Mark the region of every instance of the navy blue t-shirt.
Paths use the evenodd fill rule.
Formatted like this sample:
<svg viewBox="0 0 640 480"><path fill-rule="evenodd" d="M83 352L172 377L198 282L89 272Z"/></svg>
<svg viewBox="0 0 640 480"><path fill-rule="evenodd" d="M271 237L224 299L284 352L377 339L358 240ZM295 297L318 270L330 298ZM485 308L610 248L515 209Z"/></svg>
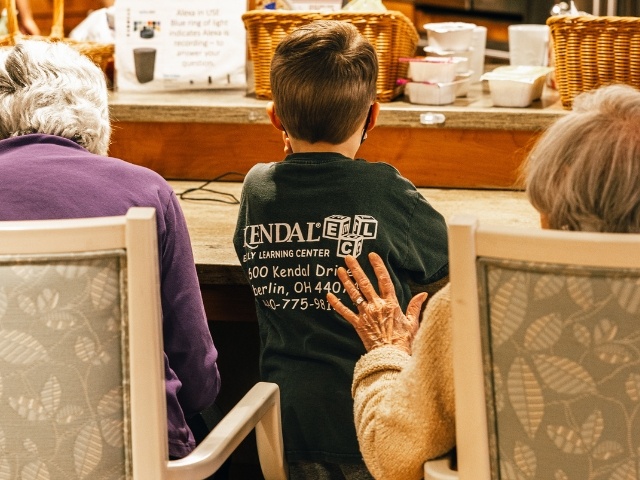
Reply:
<svg viewBox="0 0 640 480"><path fill-rule="evenodd" d="M444 219L396 169L385 163L371 163L332 153L289 154L283 162L255 165L245 178L234 244L238 256L255 295L261 340L260 370L263 379L277 383L281 390L284 442L288 461L324 461L338 463L357 463L361 461L353 419L353 404L350 391L355 363L365 350L353 327L332 310L326 299L327 292L333 292L348 305L352 305L336 274L337 268L344 265L344 257L349 254L359 259L370 278L375 279L365 256L373 250L382 257L388 267L403 310L411 297L409 281L427 285L448 275L447 233Z"/></svg>

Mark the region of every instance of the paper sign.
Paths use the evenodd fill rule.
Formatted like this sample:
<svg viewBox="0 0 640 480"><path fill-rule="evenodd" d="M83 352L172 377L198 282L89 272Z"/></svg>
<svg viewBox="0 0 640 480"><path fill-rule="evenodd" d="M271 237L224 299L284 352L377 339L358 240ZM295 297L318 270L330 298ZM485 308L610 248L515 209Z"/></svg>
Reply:
<svg viewBox="0 0 640 480"><path fill-rule="evenodd" d="M120 91L151 91L197 89L246 88L245 64L246 60L246 33L241 17L246 10L246 2L218 0L191 0L187 2L172 0L117 0L115 4L116 32L115 51L116 89Z"/></svg>

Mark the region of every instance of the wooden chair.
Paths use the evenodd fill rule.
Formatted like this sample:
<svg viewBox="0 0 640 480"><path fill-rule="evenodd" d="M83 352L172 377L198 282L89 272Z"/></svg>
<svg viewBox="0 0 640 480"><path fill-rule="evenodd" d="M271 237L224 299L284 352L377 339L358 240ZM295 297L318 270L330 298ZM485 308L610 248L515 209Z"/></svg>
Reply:
<svg viewBox="0 0 640 480"><path fill-rule="evenodd" d="M453 321L454 376L456 395L457 473L447 468L447 458L426 463L425 478L489 479L595 479L638 478L638 453L640 445L640 277L640 235L516 229L479 225L474 217L461 216L449 222L451 293Z"/></svg>
<svg viewBox="0 0 640 480"><path fill-rule="evenodd" d="M88 219L0 222L0 475L8 478L95 479L202 479L214 473L255 426L262 469L267 479L285 479L278 386L266 383L257 383L187 458L168 462L167 435L157 238L154 208L131 208L126 216Z"/></svg>

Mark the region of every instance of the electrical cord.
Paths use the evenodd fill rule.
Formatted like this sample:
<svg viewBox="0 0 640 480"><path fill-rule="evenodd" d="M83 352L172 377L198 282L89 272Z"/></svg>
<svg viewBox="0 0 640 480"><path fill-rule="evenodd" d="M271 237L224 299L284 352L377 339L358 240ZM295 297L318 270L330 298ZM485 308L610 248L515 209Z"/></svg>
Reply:
<svg viewBox="0 0 640 480"><path fill-rule="evenodd" d="M198 201L224 203L227 204L236 205L240 203L239 199L234 195L230 193L215 190L207 187L212 183L223 180L232 181L243 181L245 174L237 172L227 172L207 181L200 186L189 188L176 195L183 201ZM196 194L199 192L205 192L208 194L218 195L222 198L217 198L210 196L201 196ZM239 177L232 180L226 177Z"/></svg>

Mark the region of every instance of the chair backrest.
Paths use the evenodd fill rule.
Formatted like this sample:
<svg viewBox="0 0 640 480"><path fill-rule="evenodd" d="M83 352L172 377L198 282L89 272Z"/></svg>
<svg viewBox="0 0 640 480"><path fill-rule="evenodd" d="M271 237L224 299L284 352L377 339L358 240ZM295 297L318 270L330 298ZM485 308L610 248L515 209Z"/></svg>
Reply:
<svg viewBox="0 0 640 480"><path fill-rule="evenodd" d="M151 208L132 208L126 216L88 219L0 222L0 471L9 478L85 479L90 478L162 478L167 458L166 402L163 383L161 316L155 210Z"/></svg>
<svg viewBox="0 0 640 480"><path fill-rule="evenodd" d="M523 231L479 225L473 217L455 217L449 222L451 294L453 322L458 468L460 480L511 479L572 480L637 478L640 426L640 235L534 230Z"/></svg>

